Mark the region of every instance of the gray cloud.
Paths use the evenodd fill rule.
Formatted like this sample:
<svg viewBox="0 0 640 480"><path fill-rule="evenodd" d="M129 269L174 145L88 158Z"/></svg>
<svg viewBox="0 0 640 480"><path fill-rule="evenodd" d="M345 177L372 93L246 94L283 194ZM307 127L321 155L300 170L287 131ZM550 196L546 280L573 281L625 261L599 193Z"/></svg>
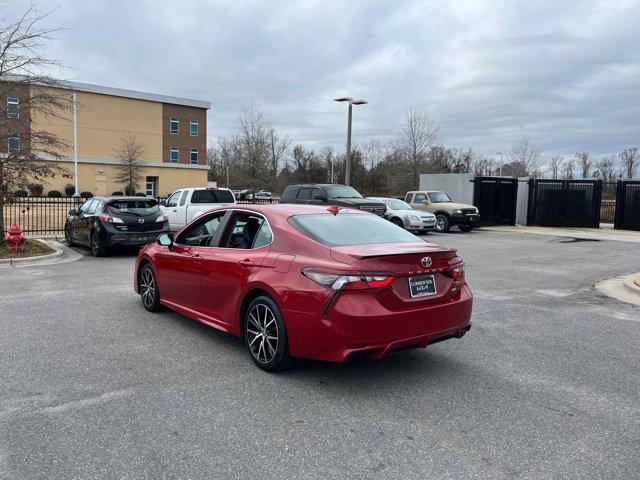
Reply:
<svg viewBox="0 0 640 480"><path fill-rule="evenodd" d="M546 156L588 149L597 155L612 153L640 142L640 3L636 1L564 1L542 2L485 1L379 1L375 2L303 1L279 2L249 1L186 2L68 1L39 1L38 9L57 8L49 22L68 28L53 45L51 55L71 67L65 76L74 80L210 100L213 104L208 126L210 141L233 130L239 112L253 101L277 127L298 142L315 148L328 143L343 149L346 119L345 107L330 100L344 94L366 98L371 104L355 109L354 138L358 144L373 138L390 139L408 104L423 104L441 125L447 146L471 147L488 156L506 148L525 134L542 147ZM13 0L7 14L10 19L28 6L29 1Z"/></svg>

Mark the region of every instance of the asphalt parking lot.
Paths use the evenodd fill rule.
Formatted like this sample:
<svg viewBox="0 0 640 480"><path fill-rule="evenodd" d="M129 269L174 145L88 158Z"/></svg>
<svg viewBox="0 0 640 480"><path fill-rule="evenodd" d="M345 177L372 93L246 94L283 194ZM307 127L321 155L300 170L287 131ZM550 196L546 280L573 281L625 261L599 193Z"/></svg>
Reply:
<svg viewBox="0 0 640 480"><path fill-rule="evenodd" d="M637 478L640 461L640 309L599 294L592 285L602 278L640 270L637 244L618 242L575 242L567 238L475 231L470 234L429 235L435 242L456 247L467 262L467 279L475 295L472 331L466 337L376 360L358 360L343 365L304 361L295 370L275 375L262 372L251 363L241 341L174 313L150 314L143 309L131 286L135 253L124 252L105 259L87 257L69 264L1 271L0 320L0 479L138 478Z"/></svg>

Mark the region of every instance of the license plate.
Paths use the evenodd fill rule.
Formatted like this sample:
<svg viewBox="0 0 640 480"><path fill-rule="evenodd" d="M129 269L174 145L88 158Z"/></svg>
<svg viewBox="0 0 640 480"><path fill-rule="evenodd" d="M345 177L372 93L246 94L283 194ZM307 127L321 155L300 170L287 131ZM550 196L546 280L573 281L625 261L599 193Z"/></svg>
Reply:
<svg viewBox="0 0 640 480"><path fill-rule="evenodd" d="M412 298L430 296L437 294L435 280L433 275L423 275L425 276L409 277L408 281L409 283L410 294Z"/></svg>

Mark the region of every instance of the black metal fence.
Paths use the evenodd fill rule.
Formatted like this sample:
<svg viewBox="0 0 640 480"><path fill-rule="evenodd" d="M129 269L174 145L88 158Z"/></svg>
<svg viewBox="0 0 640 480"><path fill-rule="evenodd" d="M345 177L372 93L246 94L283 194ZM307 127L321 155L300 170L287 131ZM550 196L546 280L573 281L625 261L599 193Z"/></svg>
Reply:
<svg viewBox="0 0 640 480"><path fill-rule="evenodd" d="M63 234L68 211L79 207L87 199L76 197L50 197L28 196L26 197L13 197L11 203L4 204L4 218L5 234L13 224L18 224L24 234L41 235L59 235Z"/></svg>
<svg viewBox="0 0 640 480"><path fill-rule="evenodd" d="M602 187L602 180L574 180L530 179L528 225L598 228L600 223Z"/></svg>
<svg viewBox="0 0 640 480"><path fill-rule="evenodd" d="M515 225L517 200L518 181L516 178L500 177L479 177L474 178L474 205L479 208L480 216L480 221L482 225Z"/></svg>
<svg viewBox="0 0 640 480"><path fill-rule="evenodd" d="M640 230L640 181L619 181L617 187L617 192L615 218L615 229Z"/></svg>

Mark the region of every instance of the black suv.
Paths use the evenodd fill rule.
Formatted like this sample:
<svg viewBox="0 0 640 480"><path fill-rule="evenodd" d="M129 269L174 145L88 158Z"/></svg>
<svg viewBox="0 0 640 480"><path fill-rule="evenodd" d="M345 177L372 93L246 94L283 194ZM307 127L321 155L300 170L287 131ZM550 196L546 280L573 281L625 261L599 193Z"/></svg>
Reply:
<svg viewBox="0 0 640 480"><path fill-rule="evenodd" d="M158 203L155 199L146 197L96 197L86 201L78 210L70 210L65 224L65 236L67 245L72 246L78 244L90 247L92 255L99 257L105 256L110 248L118 246L141 246L154 241L161 234L169 232L168 218L160 209Z"/></svg>
<svg viewBox="0 0 640 480"><path fill-rule="evenodd" d="M335 205L359 209L373 213L380 216L384 215L387 207L380 201L363 198L353 187L337 184L303 184L301 185L288 185L283 191L281 199L281 203L287 203L317 205Z"/></svg>

